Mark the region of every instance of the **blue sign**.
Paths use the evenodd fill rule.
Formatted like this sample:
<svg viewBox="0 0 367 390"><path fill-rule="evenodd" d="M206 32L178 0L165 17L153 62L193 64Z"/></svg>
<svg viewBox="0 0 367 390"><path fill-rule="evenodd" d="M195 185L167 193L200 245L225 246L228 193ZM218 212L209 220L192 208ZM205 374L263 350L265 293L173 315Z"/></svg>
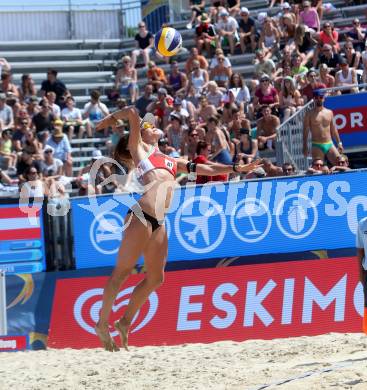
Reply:
<svg viewBox="0 0 367 390"><path fill-rule="evenodd" d="M235 256L248 256L264 254L297 252L320 249L333 249L354 247L357 221L367 214L367 171L354 171L347 173L329 175L286 178L257 181L246 181L235 183L221 183L176 189L172 204L165 221L169 242L168 261L182 261ZM88 198L76 198L71 200L74 229L76 268L85 268L114 265L123 234L129 223L129 219L124 222L127 210L135 200L131 195L122 194Z"/></svg>

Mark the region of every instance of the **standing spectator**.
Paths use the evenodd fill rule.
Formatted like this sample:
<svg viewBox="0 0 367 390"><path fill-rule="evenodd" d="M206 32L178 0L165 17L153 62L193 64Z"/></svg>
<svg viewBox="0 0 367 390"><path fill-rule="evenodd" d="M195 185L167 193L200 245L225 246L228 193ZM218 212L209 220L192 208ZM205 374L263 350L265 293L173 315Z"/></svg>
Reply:
<svg viewBox="0 0 367 390"><path fill-rule="evenodd" d="M224 55L220 55L222 56L218 56L218 63L215 67L211 69L210 74L210 79L216 82L219 87L225 89L227 89L229 80L232 73L232 70L224 65L225 59Z"/></svg>
<svg viewBox="0 0 367 390"><path fill-rule="evenodd" d="M14 122L13 111L12 111L11 107L6 104L6 94L4 93L0 93L0 131L9 128L13 128L14 126Z"/></svg>
<svg viewBox="0 0 367 390"><path fill-rule="evenodd" d="M65 85L62 81L57 78L58 72L57 70L53 69L48 69L47 74L47 79L42 82L40 92L42 97L43 97L48 94L47 93L51 91L55 92L56 96L56 100L55 102L58 106L62 106L64 102L64 98L67 93L67 89Z"/></svg>
<svg viewBox="0 0 367 390"><path fill-rule="evenodd" d="M67 137L63 132L61 126L55 126L51 137L47 140L47 145L52 147L54 151L54 158L60 159L63 163L65 174L70 177L72 176L72 166L71 147L69 141Z"/></svg>
<svg viewBox="0 0 367 390"><path fill-rule="evenodd" d="M302 102L300 92L296 88L292 77L285 77L283 80L280 94L279 95L280 108L283 118L283 123L298 110L297 109L301 108Z"/></svg>
<svg viewBox="0 0 367 390"><path fill-rule="evenodd" d="M194 47L191 50L191 54L187 60L185 65L185 69L187 76L193 69L193 63L196 61L200 62L199 63L199 67L202 69L207 70L209 66L207 61L205 57L203 55L199 54L198 48Z"/></svg>
<svg viewBox="0 0 367 390"><path fill-rule="evenodd" d="M60 119L61 111L61 109L59 105L55 103L56 101L56 93L52 91L48 91L50 92L47 92L46 97L49 103L50 108L53 114L55 119Z"/></svg>
<svg viewBox="0 0 367 390"><path fill-rule="evenodd" d="M232 165L232 157L230 153L230 147L228 143L225 135L218 125L219 123L218 119L214 115L207 120L207 126L208 130L206 140L211 146L212 154L210 157L210 159L216 162L228 165Z"/></svg>
<svg viewBox="0 0 367 390"><path fill-rule="evenodd" d="M31 97L36 95L37 94L37 90L36 89L35 84L30 74L23 74L21 78L21 84L18 89L18 92L20 103L28 103Z"/></svg>
<svg viewBox="0 0 367 390"><path fill-rule="evenodd" d="M313 160L318 159L324 161L325 156L332 165L336 165L337 158L343 151L343 146L340 139L338 131L335 126L333 119L333 113L331 110L324 108L324 99L325 93L319 89L314 91L315 106L313 109L307 112L304 119L303 136L303 152L305 157L307 157L309 152L308 147L308 135L311 131L312 147L312 156ZM337 141L338 148L335 147L333 143L333 138Z"/></svg>
<svg viewBox="0 0 367 390"><path fill-rule="evenodd" d="M136 101L135 106L138 109L140 117L144 117L147 112L147 107L153 102L157 100L157 98L153 93L153 86L151 83L147 83L144 88L144 94Z"/></svg>
<svg viewBox="0 0 367 390"><path fill-rule="evenodd" d="M309 1L304 1L303 4L303 11L300 12L299 18L299 22L300 24L304 24L308 27L312 29L317 33L320 29L320 20L316 8L312 7L311 6L311 2Z"/></svg>
<svg viewBox="0 0 367 390"><path fill-rule="evenodd" d="M351 30L350 30L345 34L347 38L350 38L353 45L354 49L360 52L364 50L364 43L367 37L367 35L366 30L362 28L360 21L357 17L353 21L353 26Z"/></svg>
<svg viewBox="0 0 367 390"><path fill-rule="evenodd" d="M205 6L205 0L190 0L191 18L190 22L186 25L187 30L188 29L192 29L193 25L198 17L203 13Z"/></svg>
<svg viewBox="0 0 367 390"><path fill-rule="evenodd" d="M249 163L256 159L258 152L258 141L250 136L250 130L242 127L240 130L240 137L239 141L236 145L236 150L235 159L236 163L245 164Z"/></svg>
<svg viewBox="0 0 367 390"><path fill-rule="evenodd" d="M84 106L84 110L83 117L87 119L86 125L86 129L89 134L93 134L96 124L102 119L110 113L106 105L100 101L100 92L96 90L92 90L90 94L90 101ZM107 129L105 129L105 134L107 135ZM89 125L92 129L87 129Z"/></svg>
<svg viewBox="0 0 367 390"><path fill-rule="evenodd" d="M158 91L163 85L167 84L167 81L166 76L164 70L156 65L155 62L151 61L148 63L148 67L147 76L148 82L152 84L154 88L154 91Z"/></svg>
<svg viewBox="0 0 367 390"><path fill-rule="evenodd" d="M83 135L86 130L83 125L83 121L82 114L80 109L75 107L75 99L71 96L66 97L66 107L62 110L61 114L61 118L64 122L64 127L63 129L68 135L69 140L72 140L75 131L77 132L79 140ZM89 132L88 135L90 137L92 136L90 127L88 127Z"/></svg>
<svg viewBox="0 0 367 390"><path fill-rule="evenodd" d="M52 131L54 127L55 116L53 114L48 100L44 98L39 103L40 108L41 106L41 111L32 118L32 124L36 131L37 136L39 140L43 143L46 141L49 135L50 131Z"/></svg>
<svg viewBox="0 0 367 390"><path fill-rule="evenodd" d="M280 125L280 121L278 117L274 115L272 115L270 106L265 105L261 107L262 116L257 122L257 134L258 148L259 150L270 149L275 149L275 143L277 135L277 129Z"/></svg>
<svg viewBox="0 0 367 390"><path fill-rule="evenodd" d="M132 65L132 59L128 56L124 56L122 59L123 66L117 72L115 79L115 88L119 93L120 96L124 98L129 98L132 104L134 104L137 98L138 94L137 75L137 71Z"/></svg>
<svg viewBox="0 0 367 390"><path fill-rule="evenodd" d="M54 157L54 150L50 145L46 145L46 146L43 151L44 156L44 160L42 161L41 162L41 171L44 177L51 177L58 176L63 174L63 162L59 159Z"/></svg>
<svg viewBox="0 0 367 390"><path fill-rule="evenodd" d="M246 7L241 7L240 14L241 18L239 21L239 27L240 45L243 55L246 51L246 45L251 44L251 51L255 51L257 45L256 40L255 20L249 16L250 12Z"/></svg>
<svg viewBox="0 0 367 390"><path fill-rule="evenodd" d="M187 81L187 76L182 72L179 70L179 66L177 61L172 61L171 64L171 71L168 77L168 83L166 86L168 90L171 95L175 95L175 93L183 88L186 89L188 80Z"/></svg>
<svg viewBox="0 0 367 390"><path fill-rule="evenodd" d="M203 48L205 49L207 54L210 59L211 55L211 47L215 46L216 38L216 33L215 28L207 14L204 13L198 18L201 22L196 26L195 31L196 37L195 35L196 47L201 55Z"/></svg>
<svg viewBox="0 0 367 390"><path fill-rule="evenodd" d="M136 47L132 52L131 59L131 67L134 68L136 67L136 61L138 56L142 55L144 62L144 66L147 67L150 60L150 55L154 49L154 38L151 32L147 30L145 23L142 20L138 25L138 33L135 35Z"/></svg>
<svg viewBox="0 0 367 390"><path fill-rule="evenodd" d="M234 55L235 46L236 42L239 42L238 29L238 24L235 18L229 15L228 11L224 9L219 13L220 21L216 24L217 36L217 47L222 48L223 46L228 44L230 49L230 55Z"/></svg>
<svg viewBox="0 0 367 390"><path fill-rule="evenodd" d="M357 82L357 78L356 71L354 68L350 68L348 63L346 59L342 59L340 64L341 70L340 70L336 73L335 80L335 86L338 87L347 87L351 86L351 88L349 89L342 89L340 90L341 94L357 93L358 91L358 87L356 86Z"/></svg>

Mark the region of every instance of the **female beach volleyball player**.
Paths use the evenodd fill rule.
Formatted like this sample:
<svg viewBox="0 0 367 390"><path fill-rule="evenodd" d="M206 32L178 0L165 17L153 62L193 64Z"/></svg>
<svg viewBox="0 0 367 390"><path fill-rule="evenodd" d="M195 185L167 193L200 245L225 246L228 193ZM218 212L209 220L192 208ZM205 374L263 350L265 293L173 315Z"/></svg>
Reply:
<svg viewBox="0 0 367 390"><path fill-rule="evenodd" d="M157 144L162 133L155 127L153 120L141 120L134 107L126 107L108 116L97 124L97 130L110 126L114 127L118 120L128 120L130 125L130 133L128 138L121 138L115 149L115 159L127 165L135 165L138 178L145 187L149 189L141 196L136 209L134 205L126 217L125 223L130 219L129 223L125 230L123 239L119 249L117 263L104 289L102 307L100 313L100 317L95 329L105 349L109 351L115 351L119 350L110 335L108 321L112 306L121 285L129 276L140 255L144 255L146 274L144 279L134 288L124 315L114 325L120 334L123 348L128 349L128 331L134 316L150 295L163 282L165 265L167 253L167 237L164 223L164 214L169 207L175 185L175 176L177 172L196 173L200 175L212 176L234 172L247 172L257 167L259 162L243 165L226 165L218 164L208 165L196 164L180 158L174 159L163 154L159 150Z"/></svg>

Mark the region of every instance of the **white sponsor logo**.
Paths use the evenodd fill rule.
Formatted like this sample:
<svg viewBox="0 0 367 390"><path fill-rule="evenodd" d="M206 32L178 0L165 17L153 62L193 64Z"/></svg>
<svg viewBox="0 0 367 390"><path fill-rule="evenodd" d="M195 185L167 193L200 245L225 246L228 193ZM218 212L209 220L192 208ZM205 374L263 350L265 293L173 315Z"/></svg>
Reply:
<svg viewBox="0 0 367 390"><path fill-rule="evenodd" d="M1 340L0 338L0 349L15 349L17 348L17 344L16 340Z"/></svg>

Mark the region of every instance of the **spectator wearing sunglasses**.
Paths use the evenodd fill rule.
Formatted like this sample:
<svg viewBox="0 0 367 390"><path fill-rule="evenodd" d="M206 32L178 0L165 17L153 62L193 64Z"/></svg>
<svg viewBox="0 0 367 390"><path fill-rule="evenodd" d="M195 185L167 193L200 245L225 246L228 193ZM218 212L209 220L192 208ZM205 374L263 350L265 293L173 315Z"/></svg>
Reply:
<svg viewBox="0 0 367 390"><path fill-rule="evenodd" d="M133 50L131 56L131 67L135 69L137 58L141 55L143 59L145 67L147 67L150 60L150 54L152 53L154 45L154 38L152 32L148 31L144 22L140 22L138 25L138 32L135 36L136 45L136 49Z"/></svg>
<svg viewBox="0 0 367 390"><path fill-rule="evenodd" d="M47 144L43 151L44 159L41 163L41 172L43 173L44 177L53 177L58 176L63 174L63 162L59 159L54 157L54 148L48 145Z"/></svg>
<svg viewBox="0 0 367 390"><path fill-rule="evenodd" d="M349 166L349 161L348 157L344 154L341 154L341 155L337 157L336 164L330 170L331 173L341 172L345 172L351 170L351 169Z"/></svg>
<svg viewBox="0 0 367 390"><path fill-rule="evenodd" d="M306 172L306 174L311 175L324 174L328 174L330 173L329 169L322 159L314 159L311 164L311 165Z"/></svg>

